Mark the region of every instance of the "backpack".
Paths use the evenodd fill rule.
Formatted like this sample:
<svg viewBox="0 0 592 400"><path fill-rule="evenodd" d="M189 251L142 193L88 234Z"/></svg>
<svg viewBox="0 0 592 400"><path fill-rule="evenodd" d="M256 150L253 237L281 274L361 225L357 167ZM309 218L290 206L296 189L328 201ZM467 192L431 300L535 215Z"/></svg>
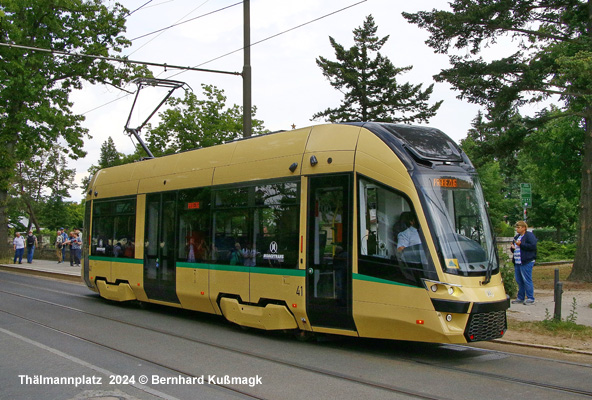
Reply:
<svg viewBox="0 0 592 400"><path fill-rule="evenodd" d="M35 242L35 236L33 235L28 235L26 241L28 247L34 246Z"/></svg>

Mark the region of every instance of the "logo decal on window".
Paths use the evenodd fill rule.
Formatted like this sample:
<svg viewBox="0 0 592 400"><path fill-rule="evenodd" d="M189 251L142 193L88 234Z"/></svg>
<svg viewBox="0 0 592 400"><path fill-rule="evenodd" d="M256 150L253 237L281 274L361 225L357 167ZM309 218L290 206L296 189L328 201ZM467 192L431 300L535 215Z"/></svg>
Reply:
<svg viewBox="0 0 592 400"><path fill-rule="evenodd" d="M263 255L263 259L268 260L284 261L284 255L282 254L277 254L278 249L278 245L276 241L272 241L269 246L269 253Z"/></svg>

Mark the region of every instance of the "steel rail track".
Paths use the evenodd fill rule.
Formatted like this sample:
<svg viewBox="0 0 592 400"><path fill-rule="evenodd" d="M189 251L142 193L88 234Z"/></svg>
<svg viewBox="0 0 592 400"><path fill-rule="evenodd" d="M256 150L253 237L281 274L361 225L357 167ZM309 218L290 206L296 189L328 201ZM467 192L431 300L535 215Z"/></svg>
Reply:
<svg viewBox="0 0 592 400"><path fill-rule="evenodd" d="M16 296L85 314L94 317L161 334L227 351L294 368L340 379L375 388L424 399L442 399L442 398L411 391L395 386L363 379L320 368L316 368L305 365L267 356L201 339L194 338L161 329L149 327L105 316L92 313L72 307L0 289L0 293ZM399 357L408 361L438 369L454 370L466 374L536 387L556 391L592 397L592 390L585 390L547 383L479 371L474 371L449 365L443 366L436 363L405 357ZM495 350L477 349L480 351L522 357L532 357L513 353L508 353ZM566 363L592 369L591 365L547 359L553 362ZM88 341L101 346L110 347L79 337L79 339ZM137 358L136 356L117 349L110 348ZM165 366L161 366L178 372L176 369ZM73 336L77 336L67 332L61 332ZM42 324L35 321L30 322ZM23 317L15 315L16 317L23 318ZM459 346L468 348L468 346ZM57 329L47 326L52 329Z"/></svg>
<svg viewBox="0 0 592 400"><path fill-rule="evenodd" d="M11 295L61 308L132 327L137 328L202 345L208 346L226 351L301 370L346 381L357 384L408 396L414 398L430 400L452 400L447 398L409 390L398 386L384 384L321 368L315 368L303 364L291 362L220 344L190 337L161 329L153 328L92 313L72 307L63 305L49 301L3 290L0 293ZM126 351L80 336L29 318L0 308L0 312L25 320L29 322L101 347L117 352L190 377L194 377L194 375L186 371L144 358ZM268 400L263 398L223 385L216 385L255 399Z"/></svg>

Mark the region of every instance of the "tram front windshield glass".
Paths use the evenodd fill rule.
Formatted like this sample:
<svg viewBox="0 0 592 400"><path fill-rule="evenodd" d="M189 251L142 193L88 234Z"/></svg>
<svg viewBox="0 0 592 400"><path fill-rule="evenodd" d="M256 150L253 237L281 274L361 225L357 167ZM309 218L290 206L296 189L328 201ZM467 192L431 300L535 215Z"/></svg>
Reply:
<svg viewBox="0 0 592 400"><path fill-rule="evenodd" d="M494 271L498 268L492 231L485 208L485 203L480 184L477 177L466 174L451 174L447 173L438 175L428 174L420 176L421 188L425 195L428 208L434 222L435 235L440 248L447 272L466 275L485 274L488 268Z"/></svg>

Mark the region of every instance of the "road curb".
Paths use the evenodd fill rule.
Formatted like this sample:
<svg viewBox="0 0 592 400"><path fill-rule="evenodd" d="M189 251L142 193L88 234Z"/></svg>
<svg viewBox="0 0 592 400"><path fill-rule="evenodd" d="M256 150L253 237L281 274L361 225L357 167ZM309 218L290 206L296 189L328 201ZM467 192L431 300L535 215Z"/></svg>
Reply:
<svg viewBox="0 0 592 400"><path fill-rule="evenodd" d="M0 265L0 270L4 271L11 272L19 273L27 275L32 275L64 280L80 283L82 280L80 274L76 273L58 272L50 270L38 269L22 268L11 266L4 265Z"/></svg>
<svg viewBox="0 0 592 400"><path fill-rule="evenodd" d="M491 342L503 344L512 345L522 347L535 348L549 350L564 352L569 353L574 353L592 356L592 352L589 351L573 349L564 347L535 344L512 341L504 339L496 339Z"/></svg>

